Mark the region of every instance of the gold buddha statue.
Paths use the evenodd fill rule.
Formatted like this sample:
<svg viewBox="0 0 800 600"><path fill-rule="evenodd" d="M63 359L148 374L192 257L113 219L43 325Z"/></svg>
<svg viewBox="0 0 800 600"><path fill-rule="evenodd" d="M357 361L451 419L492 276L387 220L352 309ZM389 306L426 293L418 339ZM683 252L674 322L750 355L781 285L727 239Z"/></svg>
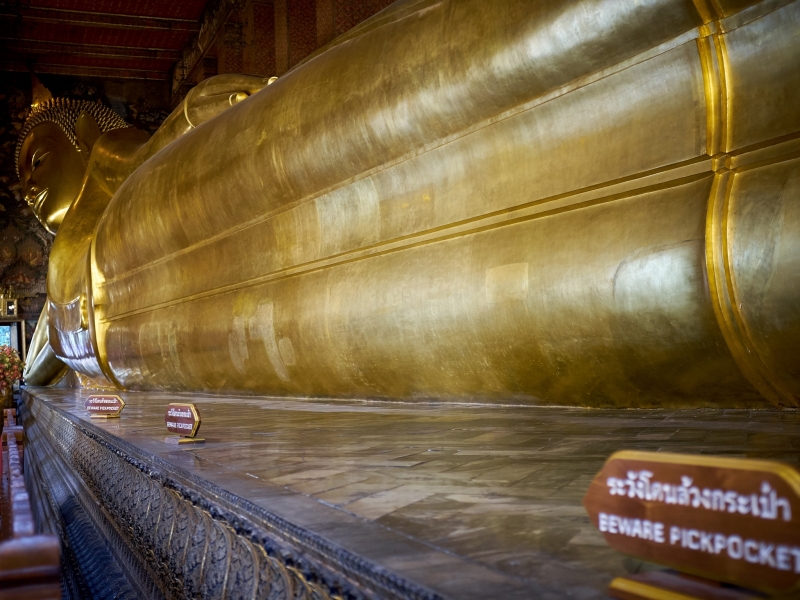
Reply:
<svg viewBox="0 0 800 600"><path fill-rule="evenodd" d="M797 406L800 395L800 77L800 3L738 0L560 1L407 0L396 3L317 52L266 88L264 80L222 75L195 88L152 138L85 111L75 118L75 143L52 116L26 128L19 155L20 176L39 219L56 235L49 264L47 326L40 325L26 377L29 384L51 384L64 364L99 382L131 390L194 390L214 393L631 407L682 406Z"/></svg>
<svg viewBox="0 0 800 600"><path fill-rule="evenodd" d="M205 81L192 90L152 138L130 126L114 111L96 102L53 97L34 75L34 106L20 134L16 151L18 175L25 191L25 199L44 228L53 235L61 230L50 256L52 267L48 275L48 310L43 311L32 340L26 369L27 381L34 385L52 384L62 378L70 364L86 384L104 387L112 385L105 377L92 356L83 356L82 367L76 363L74 340L54 334L50 345L50 311L68 306L74 308L73 296L78 299L80 313L70 312L53 315L53 324L58 332L70 325L70 318L80 318L80 326L70 331L77 334L80 352L91 348L87 333L86 295L83 289L79 264L85 264L93 230L97 221L119 185L140 165L171 141L268 84L272 79L242 75L224 75ZM66 341L68 347L59 347L60 341ZM61 227L68 213L65 227Z"/></svg>

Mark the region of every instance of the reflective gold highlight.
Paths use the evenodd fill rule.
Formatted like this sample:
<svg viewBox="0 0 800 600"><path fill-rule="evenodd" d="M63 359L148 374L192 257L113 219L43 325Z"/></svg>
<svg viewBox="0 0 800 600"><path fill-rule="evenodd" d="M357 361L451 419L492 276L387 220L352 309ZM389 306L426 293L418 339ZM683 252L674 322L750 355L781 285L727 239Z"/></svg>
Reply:
<svg viewBox="0 0 800 600"><path fill-rule="evenodd" d="M54 245L49 282L50 343L60 359L82 373L131 389L206 390L220 393L541 403L593 406L764 406L796 406L800 395L800 370L789 358L800 346L800 318L796 290L800 282L800 202L794 144L800 132L800 48L793 42L800 28L800 2L604 1L591 11L581 2L495 1L398 2L319 52L270 85L228 75L201 83L149 142L111 131L96 142L81 192L66 217Z"/></svg>

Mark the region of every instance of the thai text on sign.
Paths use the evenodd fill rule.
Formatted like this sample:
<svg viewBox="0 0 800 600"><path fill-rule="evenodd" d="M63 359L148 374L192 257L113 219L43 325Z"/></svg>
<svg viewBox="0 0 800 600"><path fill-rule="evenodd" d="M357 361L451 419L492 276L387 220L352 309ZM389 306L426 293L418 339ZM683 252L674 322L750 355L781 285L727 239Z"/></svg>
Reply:
<svg viewBox="0 0 800 600"><path fill-rule="evenodd" d="M591 484L584 501L588 514L611 547L622 552L672 567L678 570L769 592L800 590L800 473L788 466L777 462L659 453L621 451L611 456Z"/></svg>
<svg viewBox="0 0 800 600"><path fill-rule="evenodd" d="M165 416L165 421L168 431L187 437L194 437L199 429L200 423L200 416L194 404L173 403L168 406Z"/></svg>
<svg viewBox="0 0 800 600"><path fill-rule="evenodd" d="M120 413L125 406L125 404L121 397L114 395L90 395L87 399L84 404L85 409L89 412L91 417L118 417Z"/></svg>

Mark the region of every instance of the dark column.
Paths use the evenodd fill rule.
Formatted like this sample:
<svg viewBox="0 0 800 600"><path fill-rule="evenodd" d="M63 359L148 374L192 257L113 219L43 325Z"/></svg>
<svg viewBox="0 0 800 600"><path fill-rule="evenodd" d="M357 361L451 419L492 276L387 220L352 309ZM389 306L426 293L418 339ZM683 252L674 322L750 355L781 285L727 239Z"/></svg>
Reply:
<svg viewBox="0 0 800 600"><path fill-rule="evenodd" d="M243 10L245 46L243 55L244 73L266 76L276 75L276 61L274 3L270 0L249 0Z"/></svg>
<svg viewBox="0 0 800 600"><path fill-rule="evenodd" d="M394 0L330 0L333 4L334 18L335 37L344 33L388 6L394 2Z"/></svg>
<svg viewBox="0 0 800 600"><path fill-rule="evenodd" d="M240 15L234 11L225 24L221 37L221 43L218 52L218 68L219 74L232 73L241 73L244 71L243 54L245 44L244 35L244 28L240 21Z"/></svg>
<svg viewBox="0 0 800 600"><path fill-rule="evenodd" d="M275 70L278 75L282 74L305 58L314 51L391 4L394 0L274 0L275 62Z"/></svg>
<svg viewBox="0 0 800 600"><path fill-rule="evenodd" d="M193 86L202 81L219 73L218 66L218 60L216 56L211 55L207 55L200 60L195 68L187 79L188 88L182 92L181 97Z"/></svg>
<svg viewBox="0 0 800 600"><path fill-rule="evenodd" d="M276 75L280 75L286 72L289 67L289 60L288 11L288 0L275 0L274 5L275 46L276 68Z"/></svg>
<svg viewBox="0 0 800 600"><path fill-rule="evenodd" d="M335 0L317 0L316 5L317 46L322 47L336 37L335 18Z"/></svg>
<svg viewBox="0 0 800 600"><path fill-rule="evenodd" d="M288 0L287 4L288 10L288 38L289 42L288 53L288 66L292 67L317 49L317 31L316 0Z"/></svg>

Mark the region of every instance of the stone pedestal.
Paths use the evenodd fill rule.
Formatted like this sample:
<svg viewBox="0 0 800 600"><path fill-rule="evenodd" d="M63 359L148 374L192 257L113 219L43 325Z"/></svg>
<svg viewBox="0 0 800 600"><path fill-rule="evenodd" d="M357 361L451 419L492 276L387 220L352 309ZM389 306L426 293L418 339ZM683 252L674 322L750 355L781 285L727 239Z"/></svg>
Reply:
<svg viewBox="0 0 800 600"><path fill-rule="evenodd" d="M113 432L126 427L109 423L94 424L62 409L28 391L23 392L22 418L28 438L26 484L34 491L36 517L43 529L62 535L68 588L74 597L107 597L113 591L116 598L438 598L436 593L388 571L335 544L324 537L259 506L272 493L283 508L292 508L292 500L278 489L265 492L241 480L230 486L243 495L237 495L191 473L191 457L162 444L134 444ZM228 479L222 467L215 474ZM242 497L249 490L251 498Z"/></svg>
<svg viewBox="0 0 800 600"><path fill-rule="evenodd" d="M606 598L611 579L655 568L611 550L591 523L581 503L589 484L608 456L618 449L733 455L800 463L800 412L731 410L588 410L500 405L467 405L240 397L217 397L162 393L120 393L126 404L119 419L91 420L83 406L88 391L23 388L20 412L26 433L25 474L40 526L63 537L68 589L73 597L158 598L583 598ZM203 444L180 447L164 443L167 404L194 402L201 416Z"/></svg>

